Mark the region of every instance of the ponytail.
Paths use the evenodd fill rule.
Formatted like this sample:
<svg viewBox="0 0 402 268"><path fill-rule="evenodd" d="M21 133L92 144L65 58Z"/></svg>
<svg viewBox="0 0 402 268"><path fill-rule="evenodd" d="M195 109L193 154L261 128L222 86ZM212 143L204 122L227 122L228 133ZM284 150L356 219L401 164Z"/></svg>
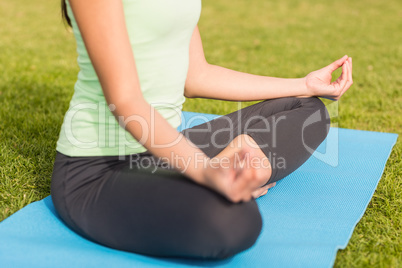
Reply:
<svg viewBox="0 0 402 268"><path fill-rule="evenodd" d="M69 0L61 0L61 7L62 19L71 27L72 27L70 18L69 17L67 11L67 9L66 2L64 2Z"/></svg>

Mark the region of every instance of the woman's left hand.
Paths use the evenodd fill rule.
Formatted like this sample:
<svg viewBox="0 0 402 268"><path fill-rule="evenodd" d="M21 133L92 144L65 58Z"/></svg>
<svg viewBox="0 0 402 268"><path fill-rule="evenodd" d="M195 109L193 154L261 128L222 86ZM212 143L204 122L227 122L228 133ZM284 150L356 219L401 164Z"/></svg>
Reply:
<svg viewBox="0 0 402 268"><path fill-rule="evenodd" d="M309 93L308 95L321 97L333 100L339 100L342 95L350 88L353 83L352 74L352 57L345 56L340 59L323 68L316 71L312 72L305 77L306 86ZM331 83L332 73L342 66L342 73L337 80Z"/></svg>

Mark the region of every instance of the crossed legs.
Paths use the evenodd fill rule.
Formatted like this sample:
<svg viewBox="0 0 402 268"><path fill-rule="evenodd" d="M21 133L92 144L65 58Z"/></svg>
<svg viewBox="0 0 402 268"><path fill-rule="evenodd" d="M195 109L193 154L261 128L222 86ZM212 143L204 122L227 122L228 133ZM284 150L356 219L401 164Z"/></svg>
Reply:
<svg viewBox="0 0 402 268"><path fill-rule="evenodd" d="M175 170L158 169L144 169L130 166L130 161L119 161L118 156L78 157L69 157L58 152L54 166L51 189L53 202L59 215L68 226L81 235L95 242L117 249L156 256L169 257L184 257L210 259L220 259L232 256L252 246L258 237L262 226L262 220L256 201L233 203L214 191L191 181ZM291 173L309 158L312 153L325 138L329 127L327 113L321 101L315 98L299 99L293 97L262 102L182 132L210 157L224 157L246 146L253 156L261 160L260 172L261 186L271 184ZM280 166L275 158L284 158Z"/></svg>

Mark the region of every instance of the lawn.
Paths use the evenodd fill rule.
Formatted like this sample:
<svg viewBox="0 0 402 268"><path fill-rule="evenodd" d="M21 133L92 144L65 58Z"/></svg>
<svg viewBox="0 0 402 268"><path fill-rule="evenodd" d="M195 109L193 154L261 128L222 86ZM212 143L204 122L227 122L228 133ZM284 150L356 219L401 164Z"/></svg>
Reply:
<svg viewBox="0 0 402 268"><path fill-rule="evenodd" d="M345 54L352 56L354 63L354 85L340 101L337 109L330 112L335 116L334 122L340 127L402 134L402 2L398 0L323 1L315 0L298 1L294 0L271 1L255 0L217 0L203 2L203 11L199 25L208 62L243 71L265 75L284 77L300 77L327 64ZM75 45L72 34L62 23L60 18L59 1L37 0L0 0L0 205L0 221L32 202L48 196L50 192L50 181L57 137L62 120L72 94L77 72ZM393 150L382 178L364 216L357 226L347 248L338 252L335 267L402 267L402 163L402 143L400 138ZM222 114L238 109L239 103L207 100L187 100L185 110Z"/></svg>

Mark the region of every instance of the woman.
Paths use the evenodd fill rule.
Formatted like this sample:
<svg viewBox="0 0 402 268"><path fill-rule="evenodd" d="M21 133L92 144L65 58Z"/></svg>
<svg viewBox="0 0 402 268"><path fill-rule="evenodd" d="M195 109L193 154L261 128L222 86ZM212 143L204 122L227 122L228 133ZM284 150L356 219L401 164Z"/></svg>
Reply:
<svg viewBox="0 0 402 268"><path fill-rule="evenodd" d="M70 0L62 5L66 18L70 21L77 41L78 61L80 68L74 94L64 120L58 142L51 187L53 202L62 220L76 232L93 241L117 249L156 256L213 259L226 258L250 247L256 240L261 230L262 222L255 199L265 194L276 182L291 173L307 160L326 136L329 128L329 118L324 105L316 96L338 100L352 84L352 59L346 56L300 79L285 79L259 76L237 72L209 64L205 60L197 24L201 8L200 0L114 0ZM180 123L180 112L185 96L240 101L265 100L259 103L179 133L176 129ZM331 72L341 67L342 75L331 84Z"/></svg>

